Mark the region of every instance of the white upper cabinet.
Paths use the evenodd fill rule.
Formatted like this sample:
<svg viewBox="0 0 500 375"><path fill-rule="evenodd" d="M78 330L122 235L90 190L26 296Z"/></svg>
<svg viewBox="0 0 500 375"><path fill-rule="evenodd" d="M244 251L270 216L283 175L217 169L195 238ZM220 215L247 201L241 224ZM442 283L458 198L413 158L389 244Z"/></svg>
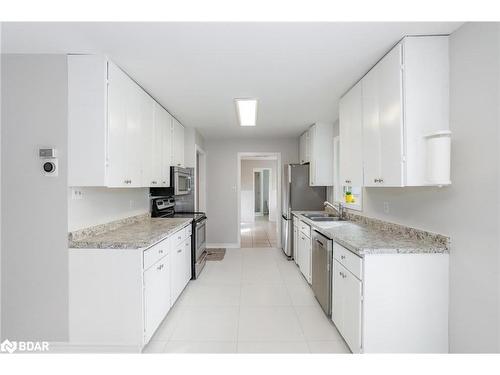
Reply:
<svg viewBox="0 0 500 375"><path fill-rule="evenodd" d="M300 136L299 141L299 154L300 164L310 163L310 145L309 130L307 130Z"/></svg>
<svg viewBox="0 0 500 375"><path fill-rule="evenodd" d="M398 45L385 56L362 80L363 102L362 108L363 118L363 154L365 162L364 167L364 186L404 186L403 174L404 158L403 139L402 88L402 46Z"/></svg>
<svg viewBox="0 0 500 375"><path fill-rule="evenodd" d="M339 113L340 123L340 183L354 186L381 187L425 186L429 184L426 180L426 147L425 140L427 135L449 130L449 40L447 36L422 36L420 37L406 37L387 54L362 78L360 82L344 95L340 103ZM360 168L360 157L363 162ZM361 146L358 139L362 139Z"/></svg>
<svg viewBox="0 0 500 375"><path fill-rule="evenodd" d="M156 120L159 126L157 126L159 134L161 134L161 145L157 146L161 148L161 187L170 186L170 167L172 164L172 137L171 133L172 125L172 116L163 108L157 104L156 109Z"/></svg>
<svg viewBox="0 0 500 375"><path fill-rule="evenodd" d="M333 172L333 124L325 123L316 123L309 128L308 135L309 133L310 163L309 178L310 186L333 186L334 173Z"/></svg>
<svg viewBox="0 0 500 375"><path fill-rule="evenodd" d="M172 145L172 166L184 166L184 126L181 124L174 118L173 120L172 133L173 140Z"/></svg>
<svg viewBox="0 0 500 375"><path fill-rule="evenodd" d="M144 186L159 187L163 187L170 186L170 176L169 172L171 156L171 117L165 109L157 103L153 101L153 122L146 139L146 144L150 146L144 149L146 156L144 170L150 170L148 177L143 180Z"/></svg>
<svg viewBox="0 0 500 375"><path fill-rule="evenodd" d="M339 168L340 184L359 187L363 186L363 146L362 131L363 127L362 96L362 85L359 83L340 99L339 110L340 148L339 146L340 159Z"/></svg>
<svg viewBox="0 0 500 375"><path fill-rule="evenodd" d="M151 187L170 186L170 165L184 165L184 128L180 123L172 124L172 116L148 94L118 67L103 56L89 55L69 55L68 60L68 105L69 145L68 186L141 187Z"/></svg>

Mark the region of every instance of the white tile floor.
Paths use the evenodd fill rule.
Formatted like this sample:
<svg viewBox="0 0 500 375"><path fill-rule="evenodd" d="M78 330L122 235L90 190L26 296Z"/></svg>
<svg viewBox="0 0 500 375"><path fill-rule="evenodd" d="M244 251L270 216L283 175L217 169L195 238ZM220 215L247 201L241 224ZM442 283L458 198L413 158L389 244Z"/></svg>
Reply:
<svg viewBox="0 0 500 375"><path fill-rule="evenodd" d="M144 351L149 353L349 353L348 349L333 324L324 314L314 297L312 291L295 264L284 257L278 248L258 248L228 249L224 260L219 262L208 262L199 280L191 281Z"/></svg>
<svg viewBox="0 0 500 375"><path fill-rule="evenodd" d="M276 222L269 221L269 217L267 216L256 216L254 222L243 222L240 224L241 242L241 246L245 248L251 248L274 247L277 245Z"/></svg>

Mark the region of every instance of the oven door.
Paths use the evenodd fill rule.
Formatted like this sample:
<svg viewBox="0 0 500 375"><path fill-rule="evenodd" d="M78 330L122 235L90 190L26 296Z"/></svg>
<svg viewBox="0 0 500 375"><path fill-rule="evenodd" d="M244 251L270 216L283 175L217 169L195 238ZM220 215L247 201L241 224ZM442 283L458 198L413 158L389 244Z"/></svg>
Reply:
<svg viewBox="0 0 500 375"><path fill-rule="evenodd" d="M191 191L191 175L187 174L177 171L174 175L174 194L177 195L182 195L189 194Z"/></svg>
<svg viewBox="0 0 500 375"><path fill-rule="evenodd" d="M206 223L207 219L206 218L196 223L195 231L196 231L195 235L196 245L196 260L198 260L206 249Z"/></svg>

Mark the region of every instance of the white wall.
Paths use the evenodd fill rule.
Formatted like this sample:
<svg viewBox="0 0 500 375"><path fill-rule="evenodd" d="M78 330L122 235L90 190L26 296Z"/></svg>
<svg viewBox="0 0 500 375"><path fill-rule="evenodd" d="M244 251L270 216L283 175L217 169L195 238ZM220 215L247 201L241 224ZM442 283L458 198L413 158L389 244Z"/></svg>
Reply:
<svg viewBox="0 0 500 375"><path fill-rule="evenodd" d="M278 177L277 160L241 160L241 221L246 222L253 222L255 217L254 208L253 172L254 168L267 168L271 169L271 176L269 196L269 221L276 221L277 215L277 193Z"/></svg>
<svg viewBox="0 0 500 375"><path fill-rule="evenodd" d="M206 139L205 144L205 150L207 154L207 214L208 218L207 231L207 244L233 244L237 243L239 227L238 218L238 212L237 185L239 176L237 171L238 163L237 156L238 152L280 152L282 164L298 162L298 138L292 138L274 139L270 138L260 139L247 139Z"/></svg>
<svg viewBox="0 0 500 375"><path fill-rule="evenodd" d="M71 200L71 188L68 189L68 231L73 231L88 227L105 223L149 212L149 188L107 188L87 187L85 188L75 188L83 193L83 199L79 200Z"/></svg>
<svg viewBox="0 0 500 375"><path fill-rule="evenodd" d="M2 134L1 138L2 210L2 265L2 304L2 336L14 340L33 340L68 341L68 272L67 227L67 75L66 55L2 55ZM38 148L43 146L56 147L59 157L59 177L41 176Z"/></svg>
<svg viewBox="0 0 500 375"><path fill-rule="evenodd" d="M185 145L184 149L185 157L185 166L188 167L194 168L196 163L196 150L195 145L197 145L204 150L205 141L203 137L196 129L191 127L185 126Z"/></svg>
<svg viewBox="0 0 500 375"><path fill-rule="evenodd" d="M466 24L451 35L450 44L451 79L450 86L451 102L450 113L452 136L452 186L443 188L364 188L363 214L451 236L450 269L450 351L455 352L499 352L499 238L499 104L500 30L498 24L471 23ZM389 202L390 213L384 213L383 202Z"/></svg>

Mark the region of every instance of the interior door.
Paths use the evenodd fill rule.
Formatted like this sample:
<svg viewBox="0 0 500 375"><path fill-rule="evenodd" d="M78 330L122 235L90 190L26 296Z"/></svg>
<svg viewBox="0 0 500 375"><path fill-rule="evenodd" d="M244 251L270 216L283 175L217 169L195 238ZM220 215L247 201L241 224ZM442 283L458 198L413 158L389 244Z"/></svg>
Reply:
<svg viewBox="0 0 500 375"><path fill-rule="evenodd" d="M255 214L260 215L262 214L262 190L261 192L262 183L261 179L262 175L260 171L254 171L254 210Z"/></svg>

